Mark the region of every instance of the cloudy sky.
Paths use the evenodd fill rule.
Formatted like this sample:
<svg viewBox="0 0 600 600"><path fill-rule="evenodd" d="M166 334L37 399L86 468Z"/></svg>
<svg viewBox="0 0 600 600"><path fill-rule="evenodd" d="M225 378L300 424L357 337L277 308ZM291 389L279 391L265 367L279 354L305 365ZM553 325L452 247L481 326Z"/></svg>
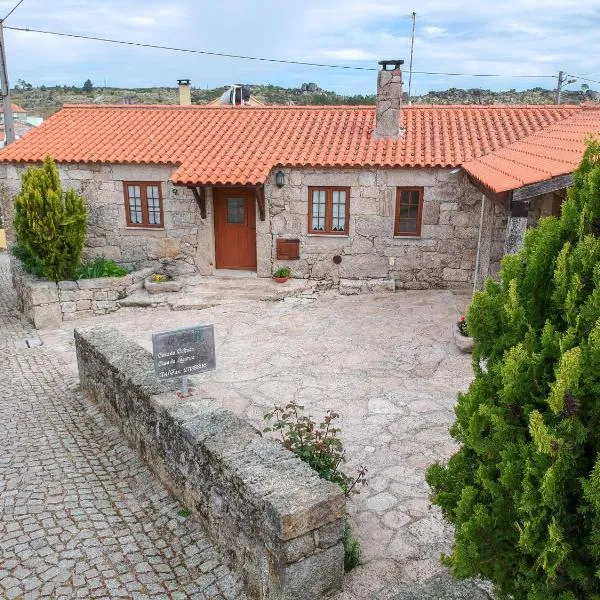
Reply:
<svg viewBox="0 0 600 600"><path fill-rule="evenodd" d="M403 58L408 66L411 27L410 12L417 11L414 70L468 73L497 73L503 78L477 78L414 74L413 91L418 93L451 87L484 87L494 89L524 89L535 86L554 87L557 81L542 76L555 75L559 69L600 81L600 0L505 0L501 2L476 0L306 0L297 3L278 0L52 0L25 0L4 24L183 48L291 60L371 67L381 58ZM6 30L5 35L11 84L22 78L36 85L81 84L89 77L97 85L148 87L158 85L173 85L178 78L190 78L195 87L213 87L233 82L264 83L295 87L311 81L342 94L373 93L375 84L374 72L285 65L132 47ZM17 1L0 0L3 17ZM580 80L569 87L577 90L584 81ZM588 83L594 89L600 89L600 84Z"/></svg>

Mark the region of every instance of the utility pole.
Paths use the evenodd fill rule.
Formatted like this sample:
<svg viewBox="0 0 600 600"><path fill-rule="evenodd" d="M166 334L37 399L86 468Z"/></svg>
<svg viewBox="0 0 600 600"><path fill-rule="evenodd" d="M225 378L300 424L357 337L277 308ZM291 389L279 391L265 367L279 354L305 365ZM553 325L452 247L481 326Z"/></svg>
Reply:
<svg viewBox="0 0 600 600"><path fill-rule="evenodd" d="M562 86L565 80L564 73L564 71L560 70L558 76L558 80L556 94L556 104L560 106L561 98L561 94Z"/></svg>
<svg viewBox="0 0 600 600"><path fill-rule="evenodd" d="M2 97L4 119L5 141L5 146L13 142L15 139L13 116L10 95L10 89L9 85L7 67L5 46L3 28L3 20L0 18L0 93Z"/></svg>
<svg viewBox="0 0 600 600"><path fill-rule="evenodd" d="M556 94L556 104L560 106L561 100L561 94L563 86L568 85L577 81L577 78L567 75L561 70L558 75L558 80Z"/></svg>
<svg viewBox="0 0 600 600"><path fill-rule="evenodd" d="M412 28L411 49L410 53L409 76L409 82L408 97L409 105L411 105L412 79L413 63L414 41L415 36L415 32L416 12L413 11L411 16L412 18Z"/></svg>

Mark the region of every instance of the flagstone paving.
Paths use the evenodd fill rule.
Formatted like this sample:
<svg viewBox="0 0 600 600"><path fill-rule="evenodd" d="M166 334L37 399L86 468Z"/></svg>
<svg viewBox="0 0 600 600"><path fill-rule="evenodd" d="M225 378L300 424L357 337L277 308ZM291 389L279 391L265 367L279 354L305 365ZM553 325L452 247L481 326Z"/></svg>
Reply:
<svg viewBox="0 0 600 600"><path fill-rule="evenodd" d="M353 472L362 464L369 468L368 485L348 503L354 534L362 540L363 563L346 577L345 590L335 600L395 600L432 598L481 600L489 598L486 588L473 582L453 582L439 562L440 553L450 550L451 530L436 507L430 505L423 471L434 461L447 459L456 448L448 433L457 391L466 388L472 376L469 356L459 353L453 342L452 325L464 307L465 295L439 290L345 297L329 292L271 302L241 299L203 309L178 312L163 308L124 308L110 315L77 322L76 326L101 325L116 327L125 335L151 350L151 332L198 324L214 323L217 348L217 370L195 378L197 392L210 397L261 427L263 414L275 404L295 399L317 418L330 408L339 413L347 455L346 471ZM146 488L161 497L142 515L137 508L130 511L152 529L161 518L160 530L166 537L162 552L180 557L173 530L165 526L190 528L190 519L182 522L176 517L176 507L119 440L93 408L85 404L75 389L76 369L71 323L58 330L37 332L44 346L24 352L26 357L43 356L46 362L30 365L24 386L52 399L15 426L15 435L43 440L49 435L42 423L57 417L61 424L58 430L71 440L35 465L40 472L54 464L65 465L84 439L95 448L82 452L96 457L84 464L70 462L76 469L66 481L82 476L111 479L104 498L118 493L120 483L133 490L145 480ZM102 513L93 494L75 526L90 528L88 515ZM26 479L14 477L14 489L24 490L21 503L37 500ZM86 418L84 429L70 415L72 409ZM123 575L132 573L131 565L118 560ZM75 505L83 501L70 492L66 496ZM223 570L223 578L234 588L233 578ZM126 455L118 469L111 461ZM22 467L21 452L15 446L14 453ZM178 569L165 561L165 568ZM145 475L130 475L128 469ZM11 396L13 407L20 402ZM59 410L65 402L69 411Z"/></svg>

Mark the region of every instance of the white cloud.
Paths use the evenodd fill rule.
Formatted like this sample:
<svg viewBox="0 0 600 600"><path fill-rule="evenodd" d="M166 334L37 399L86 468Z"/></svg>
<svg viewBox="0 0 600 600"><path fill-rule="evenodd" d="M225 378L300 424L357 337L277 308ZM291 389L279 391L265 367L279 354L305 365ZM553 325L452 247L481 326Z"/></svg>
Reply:
<svg viewBox="0 0 600 600"><path fill-rule="evenodd" d="M440 37L446 35L447 31L446 29L441 27L435 26L426 26L423 30L427 36L432 37Z"/></svg>
<svg viewBox="0 0 600 600"><path fill-rule="evenodd" d="M357 48L347 48L349 49L333 50L324 50L323 55L337 60L346 61L373 61L378 59L376 55Z"/></svg>

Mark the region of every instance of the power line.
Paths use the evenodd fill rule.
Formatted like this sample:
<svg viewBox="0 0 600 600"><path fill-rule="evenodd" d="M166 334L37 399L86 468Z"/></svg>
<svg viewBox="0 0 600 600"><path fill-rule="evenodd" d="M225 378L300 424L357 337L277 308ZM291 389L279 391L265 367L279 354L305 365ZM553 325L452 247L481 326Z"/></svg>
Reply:
<svg viewBox="0 0 600 600"><path fill-rule="evenodd" d="M452 76L479 77L513 78L526 78L530 79L547 78L556 78L556 75L529 75L485 74L462 73L450 72L433 72L417 71L413 71L413 74L435 75Z"/></svg>
<svg viewBox="0 0 600 600"><path fill-rule="evenodd" d="M577 79L579 80L591 82L600 84L600 80L596 80L583 77L578 75L570 74L569 73L568 77L572 77Z"/></svg>
<svg viewBox="0 0 600 600"><path fill-rule="evenodd" d="M3 21L4 21L19 7L24 0L19 0L19 1L12 9L4 18Z"/></svg>
<svg viewBox="0 0 600 600"><path fill-rule="evenodd" d="M346 65L319 63L241 55L193 49L188 49L138 42L126 41L87 35L66 33L21 27L6 26L5 29L24 32L31 32L57 36L133 46L211 56L276 63L350 70L371 71L377 71L377 68ZM527 78L531 79L548 78L555 78L555 75L513 75L433 72L419 71L413 71L413 74L447 76L515 78Z"/></svg>
<svg viewBox="0 0 600 600"><path fill-rule="evenodd" d="M376 71L376 68L344 65L340 65L317 63L289 60L247 56L193 49L188 49L137 42L118 40L85 35L34 29L19 27L12 27L6 26L5 29L9 29L17 31L41 33L42 34L97 41L141 47L180 52L207 55L228 58L290 64L330 68L335 68L353 70Z"/></svg>

